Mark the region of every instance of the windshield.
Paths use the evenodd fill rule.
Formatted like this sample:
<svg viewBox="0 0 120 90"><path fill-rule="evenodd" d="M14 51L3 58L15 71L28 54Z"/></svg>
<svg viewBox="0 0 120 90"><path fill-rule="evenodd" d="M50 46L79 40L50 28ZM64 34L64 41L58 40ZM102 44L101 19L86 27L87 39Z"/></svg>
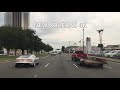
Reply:
<svg viewBox="0 0 120 90"><path fill-rule="evenodd" d="M105 78L109 77L114 78L120 78L120 52L118 53L116 52L120 51L120 12L61 12L22 12L17 11L15 12L0 12L0 78L12 78L16 77L21 78L74 78ZM84 5L85 7L88 6L86 3L79 3ZM95 62L90 62L93 60L99 60ZM8 7L5 4L4 7ZM53 8L49 8L50 11ZM59 10L56 7L55 10ZM101 4L100 8L103 6ZM21 88L22 86L24 84L21 84ZM83 61L80 59L83 58ZM94 9L96 9L94 5ZM40 10L40 4L39 8ZM66 8L63 9L66 10ZM29 0L28 3L29 5Z"/></svg>
<svg viewBox="0 0 120 90"><path fill-rule="evenodd" d="M57 49L55 50L59 50L61 49Z"/></svg>
<svg viewBox="0 0 120 90"><path fill-rule="evenodd" d="M76 54L84 54L84 52L82 51L75 51Z"/></svg>
<svg viewBox="0 0 120 90"><path fill-rule="evenodd" d="M18 58L27 58L31 56L32 55L23 55Z"/></svg>

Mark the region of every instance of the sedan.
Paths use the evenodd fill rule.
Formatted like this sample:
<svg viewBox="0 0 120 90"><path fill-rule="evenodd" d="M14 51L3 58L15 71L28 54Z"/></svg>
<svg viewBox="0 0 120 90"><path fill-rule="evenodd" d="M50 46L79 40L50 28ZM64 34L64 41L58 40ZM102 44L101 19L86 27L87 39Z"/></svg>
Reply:
<svg viewBox="0 0 120 90"><path fill-rule="evenodd" d="M21 55L20 57L16 58L15 67L17 67L23 65L30 65L34 67L38 64L40 63L38 63L39 57L37 57L33 54L28 54L30 55Z"/></svg>

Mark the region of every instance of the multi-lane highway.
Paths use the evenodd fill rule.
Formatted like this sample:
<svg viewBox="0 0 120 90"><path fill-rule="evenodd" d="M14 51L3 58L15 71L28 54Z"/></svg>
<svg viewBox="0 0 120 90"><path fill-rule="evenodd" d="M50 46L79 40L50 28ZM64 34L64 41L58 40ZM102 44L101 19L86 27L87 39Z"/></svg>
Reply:
<svg viewBox="0 0 120 90"><path fill-rule="evenodd" d="M71 60L71 55L69 54L59 54L61 55L52 56L40 57L39 63L40 64L35 67L21 67L17 68L15 67L15 63L14 61L10 62L3 62L5 63L0 62L0 78L120 78L120 63L112 62L109 61L107 66L106 64L103 68L93 67L78 66L77 64L78 63Z"/></svg>

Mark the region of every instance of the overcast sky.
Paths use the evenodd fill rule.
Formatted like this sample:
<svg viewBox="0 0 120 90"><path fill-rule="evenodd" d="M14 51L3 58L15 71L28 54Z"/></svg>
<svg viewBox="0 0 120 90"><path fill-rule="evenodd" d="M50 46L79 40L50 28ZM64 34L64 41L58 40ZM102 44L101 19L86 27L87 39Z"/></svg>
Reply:
<svg viewBox="0 0 120 90"><path fill-rule="evenodd" d="M46 43L50 44L51 45L55 48L61 48L61 46L68 46L70 40L70 45L74 45L74 43L78 43L76 44L79 45L79 40L83 39L82 38L83 33L82 28L80 25L83 23L87 24L86 25L85 30L85 38L88 37L92 38L91 39L91 44L93 45L97 45L99 42L99 35L97 31L96 30L104 29L102 36L103 36L103 43L105 46L109 44L120 44L120 12L31 12L30 15L30 28L36 30L36 34ZM34 24L39 22L49 22L47 23L54 22L52 23L57 22L57 23L66 22L74 22L78 24L79 26L71 28L59 28L51 27L53 28L48 27L44 28L40 27L35 27ZM0 12L0 25L3 25L4 23L4 13L2 12Z"/></svg>

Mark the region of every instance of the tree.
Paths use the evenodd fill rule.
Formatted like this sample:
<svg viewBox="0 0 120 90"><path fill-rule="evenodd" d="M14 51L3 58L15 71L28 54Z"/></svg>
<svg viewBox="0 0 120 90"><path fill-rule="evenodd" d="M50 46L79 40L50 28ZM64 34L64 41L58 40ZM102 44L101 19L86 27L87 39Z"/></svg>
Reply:
<svg viewBox="0 0 120 90"><path fill-rule="evenodd" d="M18 47L22 50L22 54L24 54L24 50L30 51L31 54L33 51L33 46L34 40L33 42L34 38L34 34L35 34L34 30L30 29L28 30L24 30L20 31L20 36L19 34L20 38L19 36L20 42L19 40L20 45L19 43L20 46Z"/></svg>
<svg viewBox="0 0 120 90"><path fill-rule="evenodd" d="M3 47L7 49L8 54L9 56L9 53L10 49L14 49L15 51L15 56L16 54L17 49L21 49L22 50L22 54L24 54L24 50L26 50L30 52L31 54L34 50L36 53L40 51L42 52L42 50L49 51L53 50L53 49L48 43L47 45L43 42L42 41L36 34L35 36L35 31L31 29L27 29L23 30L22 28L13 27L9 26L1 26L0 29L0 49Z"/></svg>
<svg viewBox="0 0 120 90"><path fill-rule="evenodd" d="M48 52L53 50L52 45L51 47L48 43L47 46L46 44L44 49L47 53Z"/></svg>
<svg viewBox="0 0 120 90"><path fill-rule="evenodd" d="M98 47L101 49L103 49L103 44L98 44Z"/></svg>
<svg viewBox="0 0 120 90"><path fill-rule="evenodd" d="M64 47L63 45L61 49L64 54L65 51L65 45Z"/></svg>
<svg viewBox="0 0 120 90"><path fill-rule="evenodd" d="M1 27L0 28L0 36L1 40L0 41L3 43L1 45L5 48L7 49L7 55L9 55L10 48L11 49L15 49L15 48L17 45L16 40L17 42L17 36L16 38L17 34L16 36L18 29L19 29L21 28L17 28L8 26L3 26Z"/></svg>
<svg viewBox="0 0 120 90"><path fill-rule="evenodd" d="M42 54L42 50L45 50L46 46L45 48L45 42L44 44L41 40L40 45L40 50Z"/></svg>
<svg viewBox="0 0 120 90"><path fill-rule="evenodd" d="M33 45L33 49L36 53L37 55L37 51L38 53L41 49L40 44L41 46L41 40L38 36L34 36Z"/></svg>

